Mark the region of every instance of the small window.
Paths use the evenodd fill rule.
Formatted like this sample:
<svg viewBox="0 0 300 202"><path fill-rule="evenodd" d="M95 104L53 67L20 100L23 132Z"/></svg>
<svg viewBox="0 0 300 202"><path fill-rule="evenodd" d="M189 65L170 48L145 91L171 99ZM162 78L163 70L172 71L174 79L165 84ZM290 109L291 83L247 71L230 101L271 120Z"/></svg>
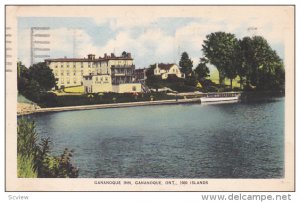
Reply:
<svg viewBox="0 0 300 202"><path fill-rule="evenodd" d="M132 89L132 91L136 91L136 86L133 86Z"/></svg>

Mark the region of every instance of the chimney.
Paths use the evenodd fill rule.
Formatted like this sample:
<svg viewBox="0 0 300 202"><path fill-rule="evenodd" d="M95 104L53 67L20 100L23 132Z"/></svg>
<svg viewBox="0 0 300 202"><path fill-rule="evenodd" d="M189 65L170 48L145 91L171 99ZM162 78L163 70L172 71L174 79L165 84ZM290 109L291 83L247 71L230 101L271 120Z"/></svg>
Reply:
<svg viewBox="0 0 300 202"><path fill-rule="evenodd" d="M114 58L115 57L114 53L111 53L111 57Z"/></svg>
<svg viewBox="0 0 300 202"><path fill-rule="evenodd" d="M131 53L127 53L127 57L130 58L131 58Z"/></svg>
<svg viewBox="0 0 300 202"><path fill-rule="evenodd" d="M107 53L105 53L104 56L104 58L107 58Z"/></svg>
<svg viewBox="0 0 300 202"><path fill-rule="evenodd" d="M95 59L95 55L93 54L89 54L88 57L88 59L93 60Z"/></svg>

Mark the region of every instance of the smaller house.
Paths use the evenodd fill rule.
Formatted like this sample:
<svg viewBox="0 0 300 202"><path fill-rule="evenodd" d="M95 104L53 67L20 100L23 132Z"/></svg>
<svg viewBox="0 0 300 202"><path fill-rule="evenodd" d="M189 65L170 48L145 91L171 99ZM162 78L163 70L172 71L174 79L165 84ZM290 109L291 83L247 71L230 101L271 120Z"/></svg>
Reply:
<svg viewBox="0 0 300 202"><path fill-rule="evenodd" d="M162 79L167 79L170 75L175 76L179 78L185 78L185 75L181 72L179 66L175 64L172 64L156 63L156 65L154 69L154 75L159 76L161 76Z"/></svg>
<svg viewBox="0 0 300 202"><path fill-rule="evenodd" d="M87 93L97 93L101 92L101 93L105 92L126 93L140 93L142 92L142 88L141 83L137 83L132 81L123 82L125 81L121 79L119 83L114 82L115 77L111 77L111 75L107 74L91 74L89 75L83 76L83 80L84 92Z"/></svg>
<svg viewBox="0 0 300 202"><path fill-rule="evenodd" d="M84 91L85 93L104 92L111 92L112 90L111 80L111 76L107 74L95 75L90 74L90 75L83 76L83 81Z"/></svg>

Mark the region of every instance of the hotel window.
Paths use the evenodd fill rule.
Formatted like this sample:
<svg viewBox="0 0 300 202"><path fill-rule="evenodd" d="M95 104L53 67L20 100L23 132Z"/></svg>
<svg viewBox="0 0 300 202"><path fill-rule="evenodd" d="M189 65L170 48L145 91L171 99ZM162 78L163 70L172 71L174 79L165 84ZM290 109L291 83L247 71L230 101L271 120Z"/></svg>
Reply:
<svg viewBox="0 0 300 202"><path fill-rule="evenodd" d="M64 84L64 79L62 78L61 80L61 84Z"/></svg>
<svg viewBox="0 0 300 202"><path fill-rule="evenodd" d="M132 89L132 91L136 91L136 86L133 86Z"/></svg>
<svg viewBox="0 0 300 202"><path fill-rule="evenodd" d="M67 84L70 84L70 80L71 79L67 78Z"/></svg>
<svg viewBox="0 0 300 202"><path fill-rule="evenodd" d="M76 73L76 72L74 72L73 74L75 77Z"/></svg>
<svg viewBox="0 0 300 202"><path fill-rule="evenodd" d="M69 76L69 70L67 70L67 76Z"/></svg>
<svg viewBox="0 0 300 202"><path fill-rule="evenodd" d="M61 64L61 68L63 68L63 64Z"/></svg>
<svg viewBox="0 0 300 202"><path fill-rule="evenodd" d="M83 75L83 70L81 70L81 75Z"/></svg>
<svg viewBox="0 0 300 202"><path fill-rule="evenodd" d="M64 72L62 70L61 72L61 76L64 76Z"/></svg>
<svg viewBox="0 0 300 202"><path fill-rule="evenodd" d="M67 62L67 69L69 66L69 62Z"/></svg>
<svg viewBox="0 0 300 202"><path fill-rule="evenodd" d="M58 68L57 64L55 67L56 68Z"/></svg>
<svg viewBox="0 0 300 202"><path fill-rule="evenodd" d="M58 76L58 71L55 71L55 76Z"/></svg>
<svg viewBox="0 0 300 202"><path fill-rule="evenodd" d="M76 68L76 64L77 63L73 62L73 68Z"/></svg>
<svg viewBox="0 0 300 202"><path fill-rule="evenodd" d="M81 68L83 68L83 62L81 62Z"/></svg>
<svg viewBox="0 0 300 202"><path fill-rule="evenodd" d="M76 84L77 81L75 77L73 80L73 82Z"/></svg>

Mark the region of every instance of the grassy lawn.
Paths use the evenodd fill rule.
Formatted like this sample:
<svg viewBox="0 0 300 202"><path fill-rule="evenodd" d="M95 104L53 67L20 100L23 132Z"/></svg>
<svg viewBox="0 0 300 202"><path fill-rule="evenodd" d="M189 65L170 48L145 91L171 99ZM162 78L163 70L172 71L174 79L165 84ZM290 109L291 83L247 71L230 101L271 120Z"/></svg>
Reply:
<svg viewBox="0 0 300 202"><path fill-rule="evenodd" d="M69 93L84 93L84 86L75 86L73 87L66 87L64 90L64 92Z"/></svg>
<svg viewBox="0 0 300 202"><path fill-rule="evenodd" d="M213 71L212 70L210 77L208 78L212 80L211 81L217 84L219 84L219 74L217 70ZM233 88L237 87L238 89L240 86L239 80L240 82L240 80L237 76L233 81ZM230 86L230 80L226 78L225 81L225 85Z"/></svg>
<svg viewBox="0 0 300 202"><path fill-rule="evenodd" d="M29 100L19 93L18 92L17 99L18 104L19 103L34 104L35 104L35 103Z"/></svg>
<svg viewBox="0 0 300 202"><path fill-rule="evenodd" d="M74 86L72 87L66 87L63 89L55 90L51 92L55 93L57 96L72 95L80 95L84 94L84 86Z"/></svg>

